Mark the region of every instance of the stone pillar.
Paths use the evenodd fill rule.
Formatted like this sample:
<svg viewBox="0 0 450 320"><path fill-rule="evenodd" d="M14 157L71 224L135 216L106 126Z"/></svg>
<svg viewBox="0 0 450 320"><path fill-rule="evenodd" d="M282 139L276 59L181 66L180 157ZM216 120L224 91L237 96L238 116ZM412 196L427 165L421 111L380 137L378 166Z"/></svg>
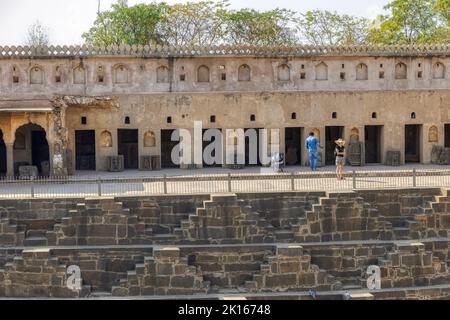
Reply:
<svg viewBox="0 0 450 320"><path fill-rule="evenodd" d="M13 147L14 143L5 143L6 147L7 161L7 176L14 176L14 166L13 151Z"/></svg>
<svg viewBox="0 0 450 320"><path fill-rule="evenodd" d="M59 97L55 97L52 101L53 107L53 137L52 146L50 149L53 151L51 155L52 159L51 160L52 167L51 170L51 174L55 176L65 176L68 174L67 165L67 154L66 152L67 148L68 132L65 126L65 111L67 106L63 98Z"/></svg>

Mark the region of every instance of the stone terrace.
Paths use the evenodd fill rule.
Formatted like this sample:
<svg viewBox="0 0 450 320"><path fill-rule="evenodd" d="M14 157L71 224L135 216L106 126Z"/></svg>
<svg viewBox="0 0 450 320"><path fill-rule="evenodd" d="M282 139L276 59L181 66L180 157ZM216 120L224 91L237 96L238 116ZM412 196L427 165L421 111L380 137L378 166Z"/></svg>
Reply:
<svg viewBox="0 0 450 320"><path fill-rule="evenodd" d="M228 193L191 196L155 196L137 197L0 200L0 297L135 298L173 298L191 295L200 299L219 299L244 297L250 299L311 299L305 292L311 289L318 290L317 299L343 299L343 293L348 291L353 299L437 299L450 298L450 275L448 267L450 260L450 190L437 188L327 192ZM379 265L381 273L381 290L366 290L368 265ZM69 290L67 268L72 265L79 266L83 285L79 290Z"/></svg>

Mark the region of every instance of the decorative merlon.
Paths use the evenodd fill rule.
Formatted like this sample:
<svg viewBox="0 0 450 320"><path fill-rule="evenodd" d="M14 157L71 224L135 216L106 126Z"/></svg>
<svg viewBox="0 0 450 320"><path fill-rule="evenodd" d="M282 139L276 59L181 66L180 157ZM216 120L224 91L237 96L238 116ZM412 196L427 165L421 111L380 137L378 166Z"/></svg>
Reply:
<svg viewBox="0 0 450 320"><path fill-rule="evenodd" d="M71 57L121 56L126 57L179 57L242 56L273 57L284 56L301 57L324 56L429 56L433 55L450 56L450 44L430 44L428 45L367 45L333 46L296 45L274 46L230 45L198 46L169 46L129 45L93 46L89 45L75 46L19 46L0 46L0 59L14 57L21 58L60 57L58 58Z"/></svg>

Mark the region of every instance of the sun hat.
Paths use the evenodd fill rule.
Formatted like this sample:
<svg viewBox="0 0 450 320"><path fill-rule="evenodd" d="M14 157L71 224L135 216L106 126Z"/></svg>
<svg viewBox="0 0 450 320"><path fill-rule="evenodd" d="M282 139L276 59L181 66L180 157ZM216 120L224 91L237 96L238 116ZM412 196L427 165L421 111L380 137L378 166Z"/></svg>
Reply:
<svg viewBox="0 0 450 320"><path fill-rule="evenodd" d="M343 139L339 138L338 140L335 140L335 142L337 145L344 146L345 145L345 141Z"/></svg>

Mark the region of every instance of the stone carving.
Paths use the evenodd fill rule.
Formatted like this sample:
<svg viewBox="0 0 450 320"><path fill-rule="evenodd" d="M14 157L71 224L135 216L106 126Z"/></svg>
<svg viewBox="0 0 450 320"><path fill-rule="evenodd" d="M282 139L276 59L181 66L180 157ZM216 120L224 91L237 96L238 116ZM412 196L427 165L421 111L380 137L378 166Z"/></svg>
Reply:
<svg viewBox="0 0 450 320"><path fill-rule="evenodd" d="M361 166L362 145L363 144L359 141L350 141L348 145L347 152L347 159L351 166Z"/></svg>
<svg viewBox="0 0 450 320"><path fill-rule="evenodd" d="M356 127L351 129L350 137L350 141L347 148L347 159L348 163L352 166L361 166L362 162L362 144L359 140L359 131Z"/></svg>
<svg viewBox="0 0 450 320"><path fill-rule="evenodd" d="M174 56L172 57L191 56L264 56L270 55L291 56L334 56L338 55L343 56L369 56L373 55L394 56L416 56L419 54L430 54L444 56L448 56L450 51L450 45L446 44L438 45L380 45L354 46L350 45L344 46L318 46L302 45L282 46L278 45L264 46L238 45L217 45L196 47L188 46L158 46L140 45L132 46L128 45L94 46L90 45L74 46L0 46L0 56L9 57L55 57L62 56L67 57L68 55L77 57L96 56L127 56L161 57Z"/></svg>
<svg viewBox="0 0 450 320"><path fill-rule="evenodd" d="M119 172L124 170L124 157L123 155L120 155L116 156L109 156L109 171L112 172Z"/></svg>
<svg viewBox="0 0 450 320"><path fill-rule="evenodd" d="M152 157L150 156L141 156L141 162L140 160L141 165L140 166L140 170L152 170Z"/></svg>
<svg viewBox="0 0 450 320"><path fill-rule="evenodd" d="M386 155L386 159L385 163L386 165L395 166L399 166L400 164L400 158L401 154L400 151L387 151Z"/></svg>
<svg viewBox="0 0 450 320"><path fill-rule="evenodd" d="M112 147L112 136L110 132L106 130L102 132L100 136L100 146L103 147Z"/></svg>
<svg viewBox="0 0 450 320"><path fill-rule="evenodd" d="M432 126L429 128L428 141L431 142L438 142L438 128L436 126Z"/></svg>
<svg viewBox="0 0 450 320"><path fill-rule="evenodd" d="M72 265L67 268L67 274L70 275L67 279L66 286L70 289L76 291L78 291L82 289L82 282L80 266Z"/></svg>
<svg viewBox="0 0 450 320"><path fill-rule="evenodd" d="M436 164L445 165L450 164L450 148L445 148L442 146L437 145L433 145L431 153L431 162L432 164Z"/></svg>
<svg viewBox="0 0 450 320"><path fill-rule="evenodd" d="M50 162L48 161L42 161L41 164L41 172L42 176L49 176L50 174Z"/></svg>
<svg viewBox="0 0 450 320"><path fill-rule="evenodd" d="M35 166L20 166L19 169L19 178L22 179L26 179L37 178L38 176L38 168Z"/></svg>
<svg viewBox="0 0 450 320"><path fill-rule="evenodd" d="M153 131L148 131L144 133L144 147L155 147L156 143L156 140L155 135Z"/></svg>
<svg viewBox="0 0 450 320"><path fill-rule="evenodd" d="M159 156L151 156L151 162L152 170L161 170L161 157Z"/></svg>

